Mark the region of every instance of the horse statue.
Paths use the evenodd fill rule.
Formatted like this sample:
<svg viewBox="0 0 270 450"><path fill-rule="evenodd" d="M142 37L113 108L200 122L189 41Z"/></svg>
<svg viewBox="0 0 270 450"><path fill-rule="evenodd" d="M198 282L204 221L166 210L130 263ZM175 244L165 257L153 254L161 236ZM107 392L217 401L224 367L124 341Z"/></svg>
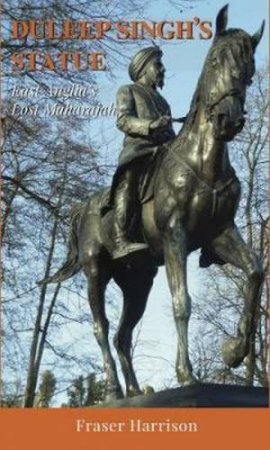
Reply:
<svg viewBox="0 0 270 450"><path fill-rule="evenodd" d="M240 183L230 162L227 144L242 130L245 120L244 106L247 86L251 84L255 70L254 53L263 33L264 25L252 36L241 29L227 29L228 5L218 13L216 20L216 34L208 54L192 100L189 113L180 133L171 141L160 149L159 161L154 170L153 194L141 207L140 221L141 241L147 243L149 251L129 262L112 259L112 253L114 246L112 232L113 213L102 214L104 191L99 192L90 197L87 203L72 211L71 218L68 255L65 263L56 273L43 282L60 282L69 278L82 269L88 279L89 301L93 316L95 336L102 352L106 379L106 399L122 398L123 394L108 338L109 325L105 310L105 288L112 278L122 290L124 302L120 324L114 340L125 380L127 397L137 395L141 392L134 370L131 357L132 334L134 328L143 315L149 293L159 266L165 264L168 282L172 298L174 316L178 337L177 378L182 385L189 385L197 382L192 370L188 349L188 326L191 310L191 303L187 283L187 257L193 250L202 249L200 265L206 267L213 263L220 264L229 263L243 270L247 276L245 302L238 326L237 336L226 340L222 349L224 362L230 367L238 367L249 353L250 337L255 326L254 317L260 294L263 277L262 267L255 253L244 242L234 222L240 196Z"/></svg>

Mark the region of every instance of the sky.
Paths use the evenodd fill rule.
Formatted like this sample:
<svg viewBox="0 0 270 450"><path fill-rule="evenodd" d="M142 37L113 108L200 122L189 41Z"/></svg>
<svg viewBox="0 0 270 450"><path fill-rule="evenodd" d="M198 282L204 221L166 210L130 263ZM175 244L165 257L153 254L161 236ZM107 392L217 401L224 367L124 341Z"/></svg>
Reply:
<svg viewBox="0 0 270 450"><path fill-rule="evenodd" d="M171 298L167 284L165 269L161 268L153 286L141 327L140 340L144 344L139 346L135 358L135 365L139 381L143 380L143 384L150 384L156 388L176 383L174 367L176 354L176 345L177 339L172 314ZM161 45L164 54L163 59L166 70L165 84L162 94L170 104L173 117L178 117L187 114L192 96L203 65L204 60L212 41L196 39L192 41L161 41L155 40L156 44ZM149 5L148 10L144 16L149 20L189 20L196 16L213 22L212 30L215 30L215 19L219 10L226 4L225 0L200 0L194 4L194 8L180 13L166 0L153 0ZM229 14L228 27L242 28L251 34L255 33L261 25L263 19L266 19L266 31L268 28L268 0L230 0L229 5ZM103 120L98 118L99 124L93 122L91 132L97 140L101 129L103 136L110 136L111 146L109 153L112 162L116 162L123 137L120 131L116 130L114 118ZM121 85L130 83L128 76L127 69L123 67L115 72L115 78L101 83L100 101L104 104L114 103L117 90ZM206 273L198 267L198 252L189 257L188 266L188 283L191 296L198 295ZM266 64L268 56L268 33L265 31L256 53L257 68ZM191 320L190 332L191 338L195 325ZM152 42L145 42L146 47Z"/></svg>

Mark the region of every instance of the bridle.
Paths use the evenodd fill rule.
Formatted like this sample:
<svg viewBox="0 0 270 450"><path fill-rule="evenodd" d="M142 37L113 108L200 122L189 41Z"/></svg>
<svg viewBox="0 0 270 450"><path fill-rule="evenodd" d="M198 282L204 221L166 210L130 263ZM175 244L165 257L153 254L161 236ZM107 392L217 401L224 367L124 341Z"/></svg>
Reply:
<svg viewBox="0 0 270 450"><path fill-rule="evenodd" d="M233 88L220 95L218 98L211 102L207 102L206 109L205 108L206 114L206 116L208 120L212 118L213 116L213 111L216 106L222 101L228 97L236 97L240 99L241 102L242 98L242 94L240 90L241 89L233 89Z"/></svg>

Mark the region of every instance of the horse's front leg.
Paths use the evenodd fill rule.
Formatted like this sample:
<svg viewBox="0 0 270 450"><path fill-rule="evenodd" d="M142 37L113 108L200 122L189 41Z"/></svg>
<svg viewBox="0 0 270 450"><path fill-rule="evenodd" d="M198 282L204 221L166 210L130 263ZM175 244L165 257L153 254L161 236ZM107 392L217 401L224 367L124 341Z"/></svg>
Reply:
<svg viewBox="0 0 270 450"><path fill-rule="evenodd" d="M187 255L186 234L184 230L178 213L174 213L170 218L163 233L163 243L165 263L168 281L172 297L173 305L173 310L178 336L178 350L177 365L176 369L179 382L184 385L193 384L196 380L192 373L192 366L189 359L188 344L188 326L191 310L191 300L188 293L187 284L187 276L186 271Z"/></svg>
<svg viewBox="0 0 270 450"><path fill-rule="evenodd" d="M223 346L223 358L225 363L230 367L238 367L249 352L250 337L255 325L255 312L260 298L263 279L263 271L262 266L255 253L243 240L236 226L232 226L224 231L220 236L215 239L212 243L215 252L226 262L230 263L244 271L247 276L247 283L245 287L244 306L238 326L238 330L237 337L233 337L226 340Z"/></svg>

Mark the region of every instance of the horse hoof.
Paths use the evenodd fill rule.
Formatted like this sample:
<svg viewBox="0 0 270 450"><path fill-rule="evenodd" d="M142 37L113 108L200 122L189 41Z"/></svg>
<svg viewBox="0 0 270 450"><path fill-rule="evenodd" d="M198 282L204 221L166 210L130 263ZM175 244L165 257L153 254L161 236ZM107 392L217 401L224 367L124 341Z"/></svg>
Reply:
<svg viewBox="0 0 270 450"><path fill-rule="evenodd" d="M222 354L223 360L226 365L227 366L231 368L236 368L241 364L248 353L248 346L249 345L244 342L243 338L239 337L235 338L236 337L231 337L225 341L222 347Z"/></svg>
<svg viewBox="0 0 270 450"><path fill-rule="evenodd" d="M181 386L185 386L194 385L199 383L198 379L191 373L192 374L178 374L177 379L178 377L178 380L181 385Z"/></svg>
<svg viewBox="0 0 270 450"><path fill-rule="evenodd" d="M144 393L138 388L129 388L126 393L126 395L129 399L130 398L141 395Z"/></svg>
<svg viewBox="0 0 270 450"><path fill-rule="evenodd" d="M199 384L199 382L197 378L193 376L190 377L190 378L184 381L181 382L182 386L186 386L195 385Z"/></svg>
<svg viewBox="0 0 270 450"><path fill-rule="evenodd" d="M123 399L124 397L123 393L121 388L114 388L116 389L111 389L106 392L105 398L105 402L111 402L117 400Z"/></svg>

